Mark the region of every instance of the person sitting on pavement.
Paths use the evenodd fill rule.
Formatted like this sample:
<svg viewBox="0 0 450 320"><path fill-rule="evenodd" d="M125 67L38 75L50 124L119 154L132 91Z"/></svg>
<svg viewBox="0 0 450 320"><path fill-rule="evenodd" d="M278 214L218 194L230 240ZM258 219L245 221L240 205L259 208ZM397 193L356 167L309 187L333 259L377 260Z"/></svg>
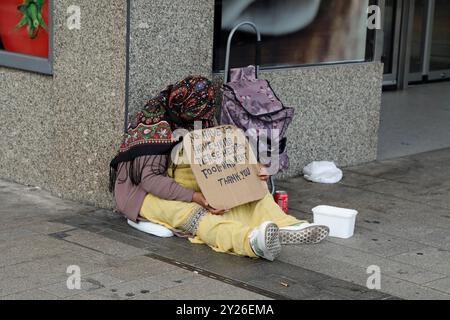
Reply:
<svg viewBox="0 0 450 320"><path fill-rule="evenodd" d="M117 155L111 163L110 189L114 194L117 210L133 221L146 220L167 227L178 235L187 236L192 243L206 244L216 251L255 258L259 257L272 261L280 254L282 245L309 244L319 243L328 236L329 231L327 227L310 224L284 213L274 200L269 192L262 200L236 207L229 210L217 210L209 205L202 193L188 164L176 164L169 158L174 145L173 134L176 129L194 130L194 122L201 122L204 129L216 126L215 94L212 83L204 77L188 77L165 90L157 97L149 101L142 111L131 117L127 133ZM260 165L260 178L266 182L269 177L264 167Z"/></svg>

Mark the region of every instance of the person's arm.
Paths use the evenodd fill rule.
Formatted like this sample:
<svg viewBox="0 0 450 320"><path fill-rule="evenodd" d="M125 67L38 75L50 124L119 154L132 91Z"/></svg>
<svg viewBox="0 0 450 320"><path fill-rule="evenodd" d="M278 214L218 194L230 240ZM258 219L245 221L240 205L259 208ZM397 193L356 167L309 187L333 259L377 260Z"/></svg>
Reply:
<svg viewBox="0 0 450 320"><path fill-rule="evenodd" d="M269 178L270 180L270 175L268 169L268 167L264 165L260 164L258 164L258 175L261 180L265 182L268 182Z"/></svg>
<svg viewBox="0 0 450 320"><path fill-rule="evenodd" d="M154 156L148 156L142 157L134 164L143 167L141 184L141 187L148 193L150 193L162 199L186 202L192 202L194 193L196 191L185 188L180 185L172 178L167 176L166 174L168 159L169 155L156 155Z"/></svg>
<svg viewBox="0 0 450 320"><path fill-rule="evenodd" d="M211 207L209 205L202 193L182 187L174 179L167 176L166 174L168 159L169 156L157 155L159 156L149 156L140 158L136 164L139 167L145 166L142 173L141 187L148 193L150 193L162 199L186 202L194 202L207 209L213 214L217 215L221 215L228 210L218 210Z"/></svg>

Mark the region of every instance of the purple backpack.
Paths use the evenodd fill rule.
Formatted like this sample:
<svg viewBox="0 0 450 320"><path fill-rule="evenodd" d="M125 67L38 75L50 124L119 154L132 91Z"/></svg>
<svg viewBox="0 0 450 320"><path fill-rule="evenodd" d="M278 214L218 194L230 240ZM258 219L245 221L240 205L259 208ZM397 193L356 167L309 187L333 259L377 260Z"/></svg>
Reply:
<svg viewBox="0 0 450 320"><path fill-rule="evenodd" d="M236 126L247 132L248 129L255 129L252 139L256 139L258 156L263 155L271 156L273 151L279 153L279 170L286 170L289 166L289 161L286 148L287 143L286 134L288 127L292 121L294 114L294 109L285 107L275 94L268 81L256 78L256 66L250 66L245 68L231 69L230 73L231 81L225 84L222 89L223 93L223 98L221 114L221 124L227 124Z"/></svg>

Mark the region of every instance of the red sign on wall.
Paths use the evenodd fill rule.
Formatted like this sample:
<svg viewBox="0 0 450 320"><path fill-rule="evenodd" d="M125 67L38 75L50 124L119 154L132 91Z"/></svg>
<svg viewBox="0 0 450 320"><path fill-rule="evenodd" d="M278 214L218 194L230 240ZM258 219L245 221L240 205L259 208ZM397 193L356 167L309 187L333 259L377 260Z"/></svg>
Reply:
<svg viewBox="0 0 450 320"><path fill-rule="evenodd" d="M48 18L49 14L48 0L0 0L0 50L34 56L48 58L49 50Z"/></svg>

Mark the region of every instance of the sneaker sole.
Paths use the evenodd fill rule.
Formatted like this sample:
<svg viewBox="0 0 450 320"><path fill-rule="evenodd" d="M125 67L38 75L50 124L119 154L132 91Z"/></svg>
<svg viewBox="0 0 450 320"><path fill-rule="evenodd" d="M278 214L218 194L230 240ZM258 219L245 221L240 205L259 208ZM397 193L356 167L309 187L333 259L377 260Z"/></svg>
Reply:
<svg viewBox="0 0 450 320"><path fill-rule="evenodd" d="M324 226L312 226L306 228L302 230L285 230L281 229L279 232L282 245L299 245L303 244L307 245L312 244L317 244L321 242L328 237L330 231L328 227Z"/></svg>
<svg viewBox="0 0 450 320"><path fill-rule="evenodd" d="M265 230L266 247L268 252L269 252L270 256L266 257L264 257L268 260L273 261L278 257L282 250L280 238L280 231L277 225L272 223L268 225L267 226Z"/></svg>

